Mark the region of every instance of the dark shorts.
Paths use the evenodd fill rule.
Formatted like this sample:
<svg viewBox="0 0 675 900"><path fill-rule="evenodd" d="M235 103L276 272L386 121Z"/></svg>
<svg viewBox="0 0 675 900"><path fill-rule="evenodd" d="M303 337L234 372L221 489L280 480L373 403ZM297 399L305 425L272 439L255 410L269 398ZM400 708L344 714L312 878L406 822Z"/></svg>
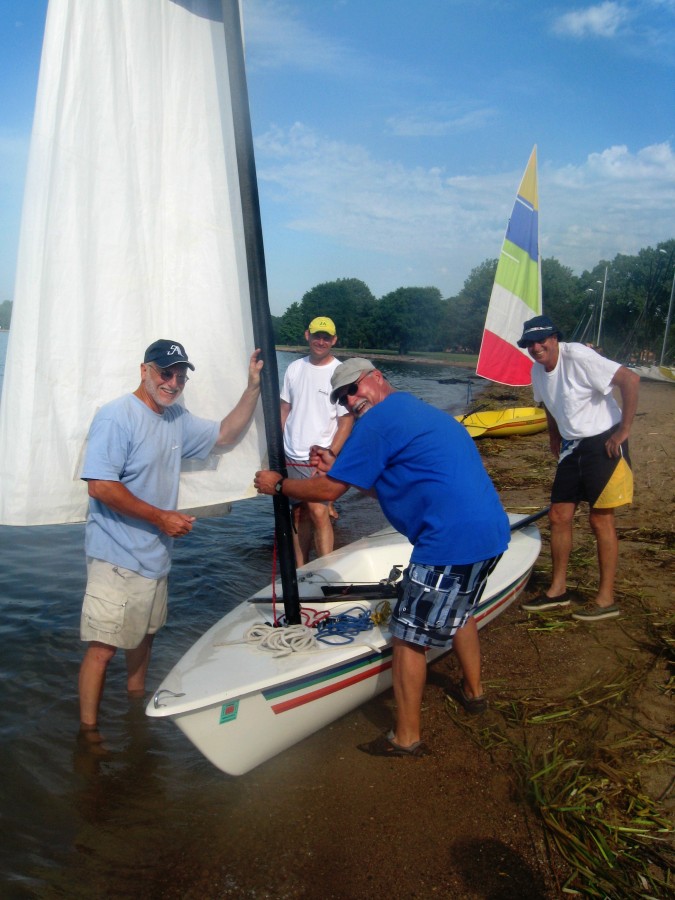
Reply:
<svg viewBox="0 0 675 900"><path fill-rule="evenodd" d="M398 600L393 611L389 628L393 637L424 647L450 647L455 632L467 622L473 610L479 603L488 577L502 555L487 560L465 565L433 566L411 563L405 571L398 587Z"/></svg>
<svg viewBox="0 0 675 900"><path fill-rule="evenodd" d="M633 480L627 440L621 444L621 457L608 457L604 443L618 427L617 425L603 433L574 442L564 442L551 493L551 503L578 503L585 500L592 508L614 508L631 503L633 494Z"/></svg>

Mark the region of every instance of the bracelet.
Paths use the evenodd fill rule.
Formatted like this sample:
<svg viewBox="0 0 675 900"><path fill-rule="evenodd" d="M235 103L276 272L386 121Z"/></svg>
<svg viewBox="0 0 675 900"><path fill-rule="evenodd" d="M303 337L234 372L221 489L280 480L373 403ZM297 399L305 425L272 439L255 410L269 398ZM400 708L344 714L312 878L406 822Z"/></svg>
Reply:
<svg viewBox="0 0 675 900"><path fill-rule="evenodd" d="M332 450L331 448L326 448L328 453L334 458L336 458L336 454Z"/></svg>

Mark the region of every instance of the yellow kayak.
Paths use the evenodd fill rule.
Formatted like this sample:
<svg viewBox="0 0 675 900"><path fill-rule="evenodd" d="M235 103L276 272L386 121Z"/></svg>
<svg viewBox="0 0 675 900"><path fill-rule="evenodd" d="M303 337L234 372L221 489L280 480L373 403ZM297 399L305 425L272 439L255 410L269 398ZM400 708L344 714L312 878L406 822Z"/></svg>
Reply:
<svg viewBox="0 0 675 900"><path fill-rule="evenodd" d="M518 407L495 410L488 410L480 411L464 416L454 416L458 421L465 426L472 438L529 435L544 431L547 427L546 413L543 409L532 407Z"/></svg>

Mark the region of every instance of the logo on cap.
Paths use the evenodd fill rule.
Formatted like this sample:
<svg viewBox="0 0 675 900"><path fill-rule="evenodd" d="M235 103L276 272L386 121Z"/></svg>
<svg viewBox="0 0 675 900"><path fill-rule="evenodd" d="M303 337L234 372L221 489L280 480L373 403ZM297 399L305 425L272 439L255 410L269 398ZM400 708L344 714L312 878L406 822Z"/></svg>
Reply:
<svg viewBox="0 0 675 900"><path fill-rule="evenodd" d="M183 345L178 342L164 339L161 339L156 341L146 349L143 362L146 363L153 363L159 368L165 368L177 364L184 364L194 371L194 366L189 360L187 354Z"/></svg>
<svg viewBox="0 0 675 900"><path fill-rule="evenodd" d="M308 330L311 335L319 332L323 332L332 336L336 336L336 328L334 323L329 317L316 317L309 323Z"/></svg>

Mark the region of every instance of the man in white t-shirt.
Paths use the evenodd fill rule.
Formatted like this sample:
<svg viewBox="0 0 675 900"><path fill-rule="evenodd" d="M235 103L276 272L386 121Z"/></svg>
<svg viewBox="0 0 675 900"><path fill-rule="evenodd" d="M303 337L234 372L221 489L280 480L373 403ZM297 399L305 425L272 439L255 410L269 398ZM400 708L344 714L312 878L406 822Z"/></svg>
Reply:
<svg viewBox="0 0 675 900"><path fill-rule="evenodd" d="M639 376L618 363L607 359L580 343L563 343L561 333L547 316L538 316L526 322L519 346L527 349L534 362L532 380L535 401L544 403L548 421L551 452L559 459L552 490L549 517L551 529L552 583L545 593L521 606L530 613L570 605L566 576L572 542L574 513L580 501L588 501L590 509L589 521L596 540L600 579L595 603L572 614L575 619L591 622L616 617L621 613L614 601L614 586L618 557L618 543L613 509L631 503L633 483L628 450L628 438L638 401ZM616 386L621 394L621 408L612 394Z"/></svg>
<svg viewBox="0 0 675 900"><path fill-rule="evenodd" d="M313 319L304 334L309 346L309 355L291 363L286 371L281 392L281 420L288 473L290 478L307 478L316 475L316 470L309 466L310 450L313 446L325 448L336 457L352 429L353 419L349 410L330 400L332 374L341 362L331 354L337 339L335 323L329 317L321 316ZM297 566L301 566L309 560L313 537L317 557L332 551L334 543L329 504L322 502L307 502L293 506L294 527L294 543Z"/></svg>

